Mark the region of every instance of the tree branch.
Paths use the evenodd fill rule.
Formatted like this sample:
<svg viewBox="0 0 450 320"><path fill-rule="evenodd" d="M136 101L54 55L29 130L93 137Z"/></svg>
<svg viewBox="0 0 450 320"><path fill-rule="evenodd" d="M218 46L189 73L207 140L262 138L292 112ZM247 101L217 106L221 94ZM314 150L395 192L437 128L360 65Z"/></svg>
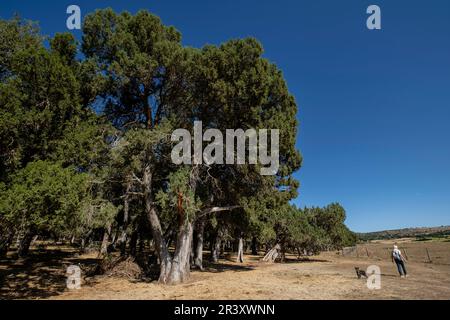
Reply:
<svg viewBox="0 0 450 320"><path fill-rule="evenodd" d="M142 185L144 184L142 180L137 177L133 171L132 175L132 177L133 175L132 180L136 181Z"/></svg>
<svg viewBox="0 0 450 320"><path fill-rule="evenodd" d="M239 208L241 208L241 206L228 206L226 207L213 207L202 210L201 215L201 216L206 215L212 213L220 212L225 211L230 211Z"/></svg>
<svg viewBox="0 0 450 320"><path fill-rule="evenodd" d="M144 193L138 192L127 192L126 194L120 197L121 199L126 198L126 197L131 195L132 197L132 195L139 196L144 196Z"/></svg>

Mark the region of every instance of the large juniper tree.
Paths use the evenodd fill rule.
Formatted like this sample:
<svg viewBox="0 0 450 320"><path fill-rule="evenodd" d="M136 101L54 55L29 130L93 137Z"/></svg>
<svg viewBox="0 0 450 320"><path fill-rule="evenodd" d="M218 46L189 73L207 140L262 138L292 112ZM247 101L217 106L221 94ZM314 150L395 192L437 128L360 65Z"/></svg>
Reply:
<svg viewBox="0 0 450 320"><path fill-rule="evenodd" d="M177 283L189 277L189 259L193 229L197 221L217 212L242 206L246 198L261 192L290 192L296 185L289 175L300 166L300 157L295 148L297 107L293 98L289 93L281 72L263 56L262 46L254 39L234 40L219 46L207 46L201 50L181 46L181 34L173 28L163 25L159 18L145 11L140 11L134 16L128 13L115 14L111 9L97 11L86 17L83 32L83 52L89 61L95 61L99 76L103 75L108 86L99 96L103 106L102 111L116 128L123 132L117 151L127 154L121 165L123 170L124 200L134 196L142 196L147 217L152 227L152 233L161 265L160 282ZM170 164L170 132L176 128L183 128L193 131L194 121L202 121L205 128L280 129L280 155L281 165L277 175L272 177L262 177L259 172L260 166L238 165L196 165L186 168ZM170 256L165 235L168 228L175 229L177 236L175 253Z"/></svg>

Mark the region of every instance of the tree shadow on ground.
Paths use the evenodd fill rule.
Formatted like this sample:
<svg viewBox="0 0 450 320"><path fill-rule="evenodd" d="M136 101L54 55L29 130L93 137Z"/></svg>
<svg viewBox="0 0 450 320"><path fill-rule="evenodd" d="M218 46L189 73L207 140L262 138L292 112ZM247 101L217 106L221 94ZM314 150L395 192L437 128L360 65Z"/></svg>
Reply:
<svg viewBox="0 0 450 320"><path fill-rule="evenodd" d="M283 262L281 263L310 263L319 262L323 263L330 262L330 261L325 259L321 259L305 257L300 257L302 258L285 258Z"/></svg>
<svg viewBox="0 0 450 320"><path fill-rule="evenodd" d="M239 272L246 271L250 271L255 269L255 267L247 265L231 264L223 263L217 262L219 263L205 262L203 268L203 272L220 273L220 272L231 271Z"/></svg>
<svg viewBox="0 0 450 320"><path fill-rule="evenodd" d="M12 300L13 299L42 299L61 294L66 288L66 269L68 265L75 264L85 265L92 263L97 263L97 259L78 259L75 252L70 252L58 250L37 250L30 251L29 257L22 259L15 259L13 255L6 259L0 260L0 299Z"/></svg>

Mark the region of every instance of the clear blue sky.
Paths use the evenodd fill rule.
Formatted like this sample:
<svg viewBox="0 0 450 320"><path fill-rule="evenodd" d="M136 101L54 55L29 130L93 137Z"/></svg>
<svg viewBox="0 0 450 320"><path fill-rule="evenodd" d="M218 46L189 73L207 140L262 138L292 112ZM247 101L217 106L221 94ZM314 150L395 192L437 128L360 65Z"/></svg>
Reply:
<svg viewBox="0 0 450 320"><path fill-rule="evenodd" d="M415 1L409 0L381 1L348 0L270 1L265 0L199 1L172 0L60 1L23 1L0 2L0 17L9 19L15 11L25 18L40 21L43 33L51 35L56 32L66 31L66 7L71 4L80 5L83 16L94 9L110 6L118 11L125 10L133 12L145 8L160 16L166 24L174 25L182 32L184 44L199 47L207 43L218 44L229 39L250 36L256 37L263 43L267 57L283 70L290 90L298 101L300 126L298 145L304 156L304 166L296 176L301 182L300 195L295 202L298 206L325 205L334 201L340 202L347 210L348 224L354 231L369 231L414 226L450 225L450 0ZM366 27L366 8L372 4L380 5L382 12L382 31L369 31Z"/></svg>

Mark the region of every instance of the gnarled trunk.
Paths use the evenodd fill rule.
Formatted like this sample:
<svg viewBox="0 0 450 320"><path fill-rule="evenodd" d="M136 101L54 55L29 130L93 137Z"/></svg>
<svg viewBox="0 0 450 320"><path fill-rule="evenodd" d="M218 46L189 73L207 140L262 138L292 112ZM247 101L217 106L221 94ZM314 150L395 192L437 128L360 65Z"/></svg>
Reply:
<svg viewBox="0 0 450 320"><path fill-rule="evenodd" d="M235 260L239 263L243 263L244 261L243 253L244 249L244 245L243 238L241 237L239 237L238 244L237 256L237 260Z"/></svg>
<svg viewBox="0 0 450 320"><path fill-rule="evenodd" d="M151 225L152 233L153 238L156 252L157 253L160 265L160 270L159 283L166 283L171 266L171 259L169 251L165 241L163 237L160 223L155 210L150 204L150 208L147 209L147 214Z"/></svg>
<svg viewBox="0 0 450 320"><path fill-rule="evenodd" d="M176 250L173 258L170 271L168 275L167 282L169 284L177 284L185 281L189 279L190 273L190 258L193 229L192 223L188 222L184 222L180 227L177 238Z"/></svg>
<svg viewBox="0 0 450 320"><path fill-rule="evenodd" d="M266 262L274 262L278 259L280 258L281 252L281 246L280 244L276 244L273 248L268 251L262 260Z"/></svg>
<svg viewBox="0 0 450 320"><path fill-rule="evenodd" d="M217 233L214 240L211 244L211 262L216 263L219 261L219 258L222 251L222 242L223 232L222 228L219 227L217 231Z"/></svg>
<svg viewBox="0 0 450 320"><path fill-rule="evenodd" d="M202 270L203 268L202 261L203 263L203 252L204 234L204 230L206 222L205 219L201 219L197 224L197 228L195 234L195 240L194 261L194 266Z"/></svg>
<svg viewBox="0 0 450 320"><path fill-rule="evenodd" d="M156 209L153 203L153 196L151 188L152 184L152 174L150 168L145 167L142 182L144 189L144 196L147 215L150 223L155 247L160 263L160 271L159 282L166 284L175 284L180 283L188 279L190 275L190 257L192 250L193 222L187 220L183 212L181 207L179 207L179 227L177 235L177 239L175 253L171 259L166 240L163 234L159 218L157 214Z"/></svg>
<svg viewBox="0 0 450 320"><path fill-rule="evenodd" d="M159 283L167 283L168 278L171 267L171 259L169 251L166 243L164 238L159 218L157 214L156 209L153 204L153 197L151 188L152 180L152 175L149 167L144 169L143 179L144 193L144 197L147 215L150 224L155 247L156 252L160 263L160 270Z"/></svg>
<svg viewBox="0 0 450 320"><path fill-rule="evenodd" d="M108 254L108 251L109 241L111 230L111 226L107 226L109 227L105 228L102 242L99 253L99 257L102 257Z"/></svg>

